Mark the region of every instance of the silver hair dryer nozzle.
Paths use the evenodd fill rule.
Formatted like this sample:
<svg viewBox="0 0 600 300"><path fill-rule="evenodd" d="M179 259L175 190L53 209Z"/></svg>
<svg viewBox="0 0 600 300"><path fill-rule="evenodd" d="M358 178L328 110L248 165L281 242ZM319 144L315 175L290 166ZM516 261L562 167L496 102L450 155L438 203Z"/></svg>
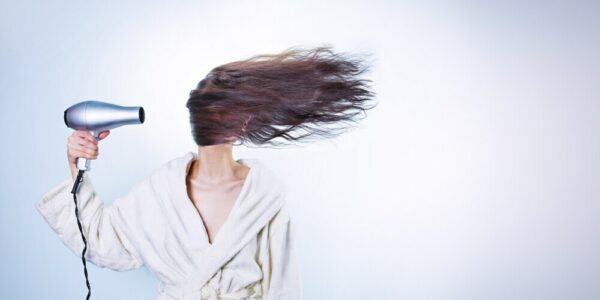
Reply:
<svg viewBox="0 0 600 300"><path fill-rule="evenodd" d="M99 141L99 134L103 131L113 129L124 125L137 124L142 124L145 120L145 113L143 107L126 107L98 101L86 101L75 104L64 111L64 123L70 128L77 130L85 130L90 131L95 138ZM78 170L90 171L90 161L84 158L78 158L77 163Z"/></svg>

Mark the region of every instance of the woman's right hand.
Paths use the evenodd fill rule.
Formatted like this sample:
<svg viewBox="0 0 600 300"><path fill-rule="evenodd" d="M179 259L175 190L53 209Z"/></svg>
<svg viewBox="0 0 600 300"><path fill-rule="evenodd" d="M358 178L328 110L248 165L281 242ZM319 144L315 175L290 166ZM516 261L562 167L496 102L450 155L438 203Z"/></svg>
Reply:
<svg viewBox="0 0 600 300"><path fill-rule="evenodd" d="M69 136L67 146L67 157L73 180L75 180L78 172L77 165L77 158L81 157L92 160L98 159L99 151L98 143L90 132L81 130L75 131ZM110 134L110 130L100 132L99 139L102 140Z"/></svg>

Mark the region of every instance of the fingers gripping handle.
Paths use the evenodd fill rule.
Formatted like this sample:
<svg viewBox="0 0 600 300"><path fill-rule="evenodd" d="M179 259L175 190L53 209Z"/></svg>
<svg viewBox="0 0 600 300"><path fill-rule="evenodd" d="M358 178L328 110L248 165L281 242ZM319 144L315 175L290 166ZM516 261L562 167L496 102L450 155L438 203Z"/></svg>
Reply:
<svg viewBox="0 0 600 300"><path fill-rule="evenodd" d="M77 158L77 166L78 170L86 171L90 171L91 169L91 165L90 167L91 160L81 157L79 158ZM101 139L99 137L100 133L100 132L91 131L92 136L98 141Z"/></svg>

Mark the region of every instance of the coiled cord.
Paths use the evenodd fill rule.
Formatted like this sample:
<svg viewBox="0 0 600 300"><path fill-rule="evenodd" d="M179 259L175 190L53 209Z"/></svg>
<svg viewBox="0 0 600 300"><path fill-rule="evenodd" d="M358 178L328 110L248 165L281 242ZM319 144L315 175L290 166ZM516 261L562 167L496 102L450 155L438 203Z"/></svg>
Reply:
<svg viewBox="0 0 600 300"><path fill-rule="evenodd" d="M87 249L87 241L83 232L82 226L79 218L79 214L77 198L77 194L78 188L80 183L83 179L84 170L79 170L78 174L72 189L71 192L73 196L75 207L75 214L79 230L84 244L84 248L83 248L81 257L84 268L84 273L88 292L85 300L89 300L91 295L91 287L89 282L88 275L87 266L85 256Z"/></svg>

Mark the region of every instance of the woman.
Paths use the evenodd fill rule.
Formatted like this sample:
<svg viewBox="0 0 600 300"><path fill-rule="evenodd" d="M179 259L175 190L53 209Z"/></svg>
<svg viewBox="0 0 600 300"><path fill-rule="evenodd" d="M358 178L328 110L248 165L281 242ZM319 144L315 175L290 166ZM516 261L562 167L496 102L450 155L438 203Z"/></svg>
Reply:
<svg viewBox="0 0 600 300"><path fill-rule="evenodd" d="M357 78L368 69L361 60L335 53L328 46L309 50L291 49L276 55L260 55L214 68L190 94L187 104L194 141L198 146L197 152L189 152L164 164L146 179L133 186L127 194L106 207L98 197L86 172L80 185L78 196L79 216L89 245L85 258L98 266L121 271L147 266L160 280L157 299L297 299L301 298L299 273L294 254L295 240L293 227L285 201L286 192L282 181L257 159L233 159L232 148L235 143L282 146L289 142L304 141L317 137L331 137L342 133L368 109L374 94L368 88L368 80ZM36 207L51 227L74 253L79 254L84 246L75 222L74 209L70 190L77 174L76 161L78 157L97 159L98 143L88 132L76 131L68 139L68 160L72 175L44 195ZM99 136L106 139L107 131Z"/></svg>

